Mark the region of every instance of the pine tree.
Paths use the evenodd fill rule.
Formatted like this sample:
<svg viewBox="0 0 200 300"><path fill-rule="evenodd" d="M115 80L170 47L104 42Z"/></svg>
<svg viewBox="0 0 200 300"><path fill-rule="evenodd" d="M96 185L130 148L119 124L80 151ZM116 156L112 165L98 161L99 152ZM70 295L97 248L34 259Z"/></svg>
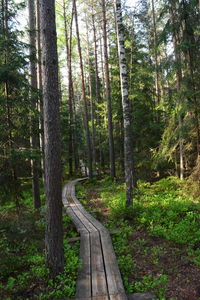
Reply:
<svg viewBox="0 0 200 300"><path fill-rule="evenodd" d="M55 1L51 0L47 2L45 0L41 0L40 5L41 24L42 46L43 52L42 56L43 66L43 90L44 112L44 123L45 145L45 179L46 201L46 236L45 240L46 250L46 262L52 277L55 277L58 273L62 272L64 267L63 246L62 212L61 183L61 146L60 137L59 114L59 97L58 72L57 41L55 19Z"/></svg>

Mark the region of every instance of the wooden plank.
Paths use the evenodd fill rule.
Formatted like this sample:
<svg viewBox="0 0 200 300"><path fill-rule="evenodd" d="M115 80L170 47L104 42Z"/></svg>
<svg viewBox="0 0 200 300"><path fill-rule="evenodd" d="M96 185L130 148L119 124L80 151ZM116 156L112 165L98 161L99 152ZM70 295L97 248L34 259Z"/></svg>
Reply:
<svg viewBox="0 0 200 300"><path fill-rule="evenodd" d="M79 219L85 227L89 232L94 232L98 230L88 221L88 220L76 206L71 206L72 209L74 213Z"/></svg>
<svg viewBox="0 0 200 300"><path fill-rule="evenodd" d="M70 208L72 207L68 207L67 209L67 213L72 219L76 227L78 232L83 233L88 233L88 231L85 227L84 225L76 215L75 213L74 215L74 211Z"/></svg>
<svg viewBox="0 0 200 300"><path fill-rule="evenodd" d="M116 260L115 254L112 246L112 242L108 230L98 221L86 211L78 200L75 195L75 183L80 180L76 180L69 183L64 187L63 196L65 205L68 213L72 218L78 230L81 234L81 243L80 256L83 261L83 265L78 274L76 299L89 300L127 300L118 266Z"/></svg>
<svg viewBox="0 0 200 300"><path fill-rule="evenodd" d="M67 196L66 198L67 189L67 187L68 189L67 184L65 184L62 190L62 199L63 205L67 205Z"/></svg>
<svg viewBox="0 0 200 300"><path fill-rule="evenodd" d="M89 234L82 234L81 237L80 249L80 253L79 255L82 262L82 265L80 269L79 269L77 282L76 291L76 297L78 298L80 297L89 298L92 296L91 277L91 264L90 245L90 238Z"/></svg>
<svg viewBox="0 0 200 300"><path fill-rule="evenodd" d="M90 222L99 230L106 232L108 232L108 230L97 220L86 211L80 203L75 196L72 196L72 198L77 207L89 221Z"/></svg>
<svg viewBox="0 0 200 300"><path fill-rule="evenodd" d="M106 276L105 272L101 246L99 233L97 232L92 232L94 233L90 233L91 253L91 259L92 279L92 296L94 297L107 295L108 293L106 280Z"/></svg>
<svg viewBox="0 0 200 300"><path fill-rule="evenodd" d="M75 237L73 238L69 238L67 239L69 243L73 243L74 242L79 241L82 239L79 237Z"/></svg>
<svg viewBox="0 0 200 300"><path fill-rule="evenodd" d="M109 234L107 234L100 232L101 237L101 241L103 254L104 258L106 273L107 278L108 290L110 295L115 294L125 294L125 293L121 276L117 263L111 239Z"/></svg>

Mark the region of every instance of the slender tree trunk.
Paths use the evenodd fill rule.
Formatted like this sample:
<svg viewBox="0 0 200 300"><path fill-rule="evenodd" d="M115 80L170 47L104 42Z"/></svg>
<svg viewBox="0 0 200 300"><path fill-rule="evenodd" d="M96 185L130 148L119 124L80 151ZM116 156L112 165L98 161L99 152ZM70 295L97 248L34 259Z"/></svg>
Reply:
<svg viewBox="0 0 200 300"><path fill-rule="evenodd" d="M57 40L55 18L55 0L40 0L41 29L42 41L42 47L43 53L42 57L43 65L43 90L44 112L44 123L45 145L45 173L46 205L46 236L45 240L46 248L46 262L52 277L55 277L58 273L63 271L64 266L63 245L62 211L62 200L61 196L62 192L61 185L61 147L59 113L59 97L58 74Z"/></svg>
<svg viewBox="0 0 200 300"><path fill-rule="evenodd" d="M64 20L65 36L65 40L67 56L68 77L68 83L69 109L69 175L72 176L73 172L73 109L72 105L73 91L72 70L71 67L71 40L68 33L67 22L66 9L66 5L65 0L63 0L63 6ZM73 9L71 19L73 22ZM71 21L71 25L72 27L72 23Z"/></svg>
<svg viewBox="0 0 200 300"><path fill-rule="evenodd" d="M119 55L120 77L121 82L122 104L123 109L124 129L124 158L125 168L126 190L126 205L127 207L131 205L133 200L133 191L134 187L133 172L133 151L131 119L131 107L129 99L128 90L128 76L126 59L125 54L125 45L124 47L125 40L124 29L122 21L121 0L115 0L116 17L117 31L118 49Z"/></svg>
<svg viewBox="0 0 200 300"><path fill-rule="evenodd" d="M108 125L109 143L109 147L110 167L110 174L113 179L116 176L115 167L115 160L114 147L113 132L112 113L111 95L110 92L110 77L109 70L108 55L107 36L107 28L106 9L105 0L102 0L102 8L103 26L103 30L104 50L104 63L105 75L106 95L107 104L108 118Z"/></svg>
<svg viewBox="0 0 200 300"><path fill-rule="evenodd" d="M92 72L91 68L90 53L89 35L89 32L87 20L86 19L87 41L87 52L88 60L89 76L89 86L90 100L91 114L92 132L92 144L93 162L93 167L96 174L96 138L95 121L95 106L93 97L92 86L92 76L91 72Z"/></svg>
<svg viewBox="0 0 200 300"><path fill-rule="evenodd" d="M179 39L174 29L173 36L173 43L175 56L176 66L176 85L177 93L179 93L181 89L182 82L182 78L181 57L178 49ZM184 177L184 162L183 155L184 157L183 146L183 139L182 135L183 121L183 116L181 115L180 114L178 118L179 126L179 153L180 173L180 179L183 179ZM175 14L174 13L174 6L173 1L170 1L170 5L171 19L173 26L175 26L176 18ZM181 102L181 99L180 98L178 102L179 106Z"/></svg>
<svg viewBox="0 0 200 300"><path fill-rule="evenodd" d="M31 86L32 87L31 94L32 109L31 126L31 147L33 151L38 150L39 146L39 126L38 117L36 116L37 112L37 104L38 100L37 95L37 79L36 56L36 28L35 1L30 0L28 1L29 7L29 27L30 49L30 64ZM39 183L39 159L34 158L31 160L32 176L32 183L34 203L34 208L36 209L40 208L41 204L40 196Z"/></svg>
<svg viewBox="0 0 200 300"><path fill-rule="evenodd" d="M87 148L88 161L89 177L91 178L93 174L92 173L92 150L91 143L89 126L88 121L88 112L86 94L85 83L83 65L82 52L81 47L79 31L78 20L76 4L76 0L74 0L74 12L76 27L77 38L78 48L80 63L81 76L82 86L82 95L84 103L84 110L85 126L86 130Z"/></svg>
<svg viewBox="0 0 200 300"><path fill-rule="evenodd" d="M38 76L37 83L38 81L39 97L39 128L40 132L39 136L40 146L40 150L42 154L41 157L41 162L42 176L44 186L45 184L45 178L44 154L44 129L43 110L43 104L42 91L43 87L42 80L42 66L41 47L41 41L40 22L40 15L39 4L39 0L36 1L37 12L37 16L36 20L37 24L37 45L38 61L37 70Z"/></svg>
<svg viewBox="0 0 200 300"><path fill-rule="evenodd" d="M154 42L155 54L155 62L156 80L156 90L157 102L158 106L160 104L161 96L160 79L159 65L158 58L158 52L157 45L158 47L157 36L157 29L156 20L155 9L154 0L151 0L152 9L153 27ZM160 118L158 113L158 119Z"/></svg>
<svg viewBox="0 0 200 300"><path fill-rule="evenodd" d="M100 130L101 126L101 117L99 114L98 103L99 105L102 101L102 99L100 89L99 69L98 64L97 45L97 43L96 30L94 12L93 11L92 16L92 25L93 31L94 49L95 68L95 79L96 93L97 111L97 124ZM102 165L103 159L103 152L101 140L102 140L101 133L99 129L99 143L98 147L99 151L99 160L101 167Z"/></svg>

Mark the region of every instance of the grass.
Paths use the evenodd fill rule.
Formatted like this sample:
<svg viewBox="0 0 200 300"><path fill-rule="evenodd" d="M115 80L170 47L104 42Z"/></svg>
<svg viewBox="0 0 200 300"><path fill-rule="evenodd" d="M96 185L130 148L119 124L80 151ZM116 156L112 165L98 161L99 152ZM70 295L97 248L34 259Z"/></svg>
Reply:
<svg viewBox="0 0 200 300"><path fill-rule="evenodd" d="M151 291L155 293L158 299L174 299L169 296L169 286L175 273L178 277L185 274L180 274L179 259L182 263L189 264L193 264L195 268L200 266L200 207L198 194L192 195L192 190L191 183L186 180L182 181L174 177L168 177L152 184L145 182L139 181L137 189L135 193L133 207L125 208L125 185L107 178L97 182L90 182L79 188L84 203L88 197L86 190L96 190L98 197L98 201L103 202L109 211L105 225L110 229L119 228L123 230L113 236L113 243L124 284L127 293ZM178 299L183 299L181 295Z"/></svg>
<svg viewBox="0 0 200 300"><path fill-rule="evenodd" d="M64 245L65 267L64 273L57 276L54 281L50 279L48 270L45 265L45 251L44 246L45 224L45 210L44 205L37 214L32 207L32 199L31 190L27 189L24 192L20 202L20 210L17 212L12 202L5 204L0 210L0 233L1 237L0 242L0 299L4 299L8 300L15 299L28 299L33 296L36 299L57 299L75 296L75 291L77 272L80 263L78 259L79 249L79 242L71 244L67 243L67 238L76 236L76 232L69 217L64 216L63 220L64 228ZM44 193L41 197L44 203Z"/></svg>

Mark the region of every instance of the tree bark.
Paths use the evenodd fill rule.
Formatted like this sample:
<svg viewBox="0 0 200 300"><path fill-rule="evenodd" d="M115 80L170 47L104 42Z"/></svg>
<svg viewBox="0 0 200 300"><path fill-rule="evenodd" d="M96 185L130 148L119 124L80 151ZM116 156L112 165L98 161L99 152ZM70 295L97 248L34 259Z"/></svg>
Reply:
<svg viewBox="0 0 200 300"><path fill-rule="evenodd" d="M55 277L58 273L63 271L64 266L63 245L62 211L62 200L61 196L62 192L61 187L61 144L60 133L59 110L59 96L58 73L57 41L55 18L55 0L40 0L41 29L42 41L43 82L44 119L45 152L45 174L46 206L46 236L45 240L46 250L46 262L52 277Z"/></svg>
<svg viewBox="0 0 200 300"><path fill-rule="evenodd" d="M37 56L38 62L37 68L38 78L37 78L39 93L39 128L40 132L39 136L40 142L40 150L42 154L41 159L41 166L43 183L45 186L45 177L44 154L44 129L43 110L43 104L42 91L43 87L42 78L42 66L41 47L41 42L40 17L39 0L37 0L36 3L36 8L37 13L36 20L37 26L36 24L37 30L37 52L38 58Z"/></svg>
<svg viewBox="0 0 200 300"><path fill-rule="evenodd" d="M125 45L124 47L125 40L124 29L122 19L121 0L115 0L116 18L117 31L118 49L119 56L120 76L121 85L122 103L123 110L124 130L124 162L126 186L126 205L127 207L131 205L133 200L133 191L134 187L133 172L133 147L132 142L131 111L131 107L129 99L128 88L128 76L126 59L125 54Z"/></svg>
<svg viewBox="0 0 200 300"><path fill-rule="evenodd" d="M63 0L63 10L64 20L65 36L65 40L67 56L68 79L68 91L69 103L68 101L69 107L69 159L69 175L72 176L73 174L73 104L72 106L73 98L73 85L72 76L71 57L71 36L69 37L67 25L66 6L65 0ZM72 10L71 22L71 26L72 28L73 16L73 8Z"/></svg>
<svg viewBox="0 0 200 300"><path fill-rule="evenodd" d="M89 178L90 178L93 176L92 171L92 150L91 143L89 126L88 121L88 112L86 95L85 82L83 66L82 52L81 47L79 31L78 20L76 4L76 0L74 0L74 12L76 27L77 38L78 48L80 63L81 76L82 86L82 95L84 103L84 111L85 125L86 133L87 145L88 149L87 150L88 160Z"/></svg>
<svg viewBox="0 0 200 300"><path fill-rule="evenodd" d="M106 7L105 0L102 0L102 8L103 26L103 30L104 50L104 63L105 75L106 95L107 104L108 122L108 126L109 144L109 148L110 168L110 174L113 179L116 175L115 168L115 158L114 147L113 132L112 113L111 95L110 92L110 78L109 69L108 54L107 35L107 26L106 11Z"/></svg>
<svg viewBox="0 0 200 300"><path fill-rule="evenodd" d="M96 137L95 120L95 105L93 97L92 84L92 74L90 56L90 51L89 36L89 32L87 20L86 21L86 27L87 33L86 31L87 37L87 53L88 59L89 77L89 86L90 100L91 114L92 132L92 145L93 163L93 167L96 174Z"/></svg>
<svg viewBox="0 0 200 300"><path fill-rule="evenodd" d="M37 93L37 81L36 52L37 54L36 47L36 22L35 5L35 1L31 0L28 1L29 9L29 28L30 50L30 62L31 88L32 86L31 93L31 109L32 107L31 115L32 113L31 122L31 136L30 140L32 151L36 152L39 148L39 124L37 114L37 104L38 100ZM40 196L39 183L39 158L31 158L32 179L32 183L34 203L34 208L36 209L40 208L41 204Z"/></svg>

